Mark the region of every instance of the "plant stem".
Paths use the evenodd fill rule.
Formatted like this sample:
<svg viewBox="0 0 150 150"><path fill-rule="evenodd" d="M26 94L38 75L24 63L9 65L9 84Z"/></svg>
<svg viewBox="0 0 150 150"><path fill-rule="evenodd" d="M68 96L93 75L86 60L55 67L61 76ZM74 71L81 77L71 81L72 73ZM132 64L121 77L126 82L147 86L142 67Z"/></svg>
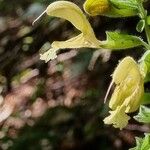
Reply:
<svg viewBox="0 0 150 150"><path fill-rule="evenodd" d="M148 20L145 20L145 30L146 35L149 46L150 44L150 29L147 23L146 22Z"/></svg>
<svg viewBox="0 0 150 150"><path fill-rule="evenodd" d="M147 49L145 50L150 50L150 45L145 42L142 40L141 39L142 45Z"/></svg>
<svg viewBox="0 0 150 150"><path fill-rule="evenodd" d="M145 31L147 39L148 44L150 45L150 29L147 23L147 14L143 6L143 4L141 0L137 0L137 1L139 5L138 5L140 13L140 15L139 15L141 19L143 19L145 22ZM150 49L149 48L149 50L150 50Z"/></svg>

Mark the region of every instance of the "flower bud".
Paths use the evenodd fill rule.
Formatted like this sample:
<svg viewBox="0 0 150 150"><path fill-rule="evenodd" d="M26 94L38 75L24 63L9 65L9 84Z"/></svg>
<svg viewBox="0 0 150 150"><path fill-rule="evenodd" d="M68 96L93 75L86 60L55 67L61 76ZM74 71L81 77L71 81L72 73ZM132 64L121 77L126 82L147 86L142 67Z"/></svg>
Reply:
<svg viewBox="0 0 150 150"><path fill-rule="evenodd" d="M111 17L117 18L118 17L128 17L138 15L138 10L137 3L135 1L127 0L126 1L120 0L86 0L84 4L84 9L86 12L87 13L92 16L101 15Z"/></svg>
<svg viewBox="0 0 150 150"><path fill-rule="evenodd" d="M87 0L84 4L84 9L89 15L93 16L106 13L109 9L109 4L108 0Z"/></svg>

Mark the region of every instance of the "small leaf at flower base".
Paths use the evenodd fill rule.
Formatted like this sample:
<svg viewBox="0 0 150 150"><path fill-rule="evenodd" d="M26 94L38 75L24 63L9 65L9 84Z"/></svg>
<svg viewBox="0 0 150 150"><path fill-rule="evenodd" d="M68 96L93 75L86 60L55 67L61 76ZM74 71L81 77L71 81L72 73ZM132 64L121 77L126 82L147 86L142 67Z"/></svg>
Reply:
<svg viewBox="0 0 150 150"><path fill-rule="evenodd" d="M144 138L140 138L136 137L136 147L129 149L130 150L150 150L150 134L146 133Z"/></svg>
<svg viewBox="0 0 150 150"><path fill-rule="evenodd" d="M144 62L147 66L149 70L150 73L150 50L149 50L147 51L146 51L142 57L139 62L145 61Z"/></svg>
<svg viewBox="0 0 150 150"><path fill-rule="evenodd" d="M145 25L145 20L140 20L137 25L136 28L137 31L141 33L144 29Z"/></svg>
<svg viewBox="0 0 150 150"><path fill-rule="evenodd" d="M106 41L101 41L101 45L100 46L104 48L117 50L118 49L124 49L136 47L142 45L142 39L138 38L140 37L130 35L124 34L117 32L107 32L106 31L107 37Z"/></svg>
<svg viewBox="0 0 150 150"><path fill-rule="evenodd" d="M147 50L139 61L140 63L140 68L141 72L145 78L145 82L150 81L150 50L148 50L148 52Z"/></svg>
<svg viewBox="0 0 150 150"><path fill-rule="evenodd" d="M144 106L140 106L140 109L138 115L134 116L134 119L138 121L139 122L146 123L150 123L150 108Z"/></svg>

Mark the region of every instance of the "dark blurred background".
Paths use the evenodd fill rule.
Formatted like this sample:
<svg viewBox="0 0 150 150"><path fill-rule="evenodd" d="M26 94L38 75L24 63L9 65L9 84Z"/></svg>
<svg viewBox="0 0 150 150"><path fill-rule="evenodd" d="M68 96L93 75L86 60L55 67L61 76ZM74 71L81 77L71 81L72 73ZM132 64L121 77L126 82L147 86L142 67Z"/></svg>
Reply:
<svg viewBox="0 0 150 150"><path fill-rule="evenodd" d="M131 120L128 126L121 131L110 126L104 125L103 121L104 117L108 115L108 106L103 104L105 94L111 80L111 75L119 60L124 57L129 55L138 60L144 51L141 47L122 51L112 51L101 50L96 52L92 49L71 49L63 50L59 53L58 58L52 61L45 63L39 59L39 54L49 49L51 43L55 40L65 40L78 32L69 22L56 18L51 18L45 15L32 27L33 20L42 13L48 5L54 1L50 0L0 0L0 106L0 149L5 150L19 150L23 149L28 150L127 150L135 145L135 136L143 135L143 132L149 132L150 128ZM112 31L116 30L135 35L139 35L136 31L135 27L138 21L137 17L117 19L108 18L99 16L94 18L87 16L93 27L96 35L101 40L105 40L105 30ZM84 1L78 0L72 0L82 8ZM95 59L99 56L94 66L93 59ZM149 10L149 2L145 5ZM89 70L89 64L93 69ZM141 36L145 37L143 32Z"/></svg>

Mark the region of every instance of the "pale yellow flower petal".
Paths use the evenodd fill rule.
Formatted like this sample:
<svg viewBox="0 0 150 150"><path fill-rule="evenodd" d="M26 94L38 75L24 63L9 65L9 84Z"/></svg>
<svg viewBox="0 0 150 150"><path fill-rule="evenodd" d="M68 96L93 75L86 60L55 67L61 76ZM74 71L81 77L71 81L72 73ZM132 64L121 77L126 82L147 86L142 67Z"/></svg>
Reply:
<svg viewBox="0 0 150 150"><path fill-rule="evenodd" d="M127 106L126 107L125 113L126 111L126 113L130 113L136 111L139 107L141 103L143 94L144 92L144 88L143 83L144 85L143 80L140 84L139 82L139 85L137 85L134 91L130 96L125 99L123 105Z"/></svg>
<svg viewBox="0 0 150 150"><path fill-rule="evenodd" d="M124 129L123 128L127 126L128 122L128 120L131 118L125 113L125 109L127 108L119 106L118 105L117 109L113 110L115 111L110 111L110 116L109 116L104 119L104 123L107 124L114 124L112 125L116 128Z"/></svg>
<svg viewBox="0 0 150 150"><path fill-rule="evenodd" d="M95 44L89 39L84 37L87 37L82 34L84 33L81 33L81 34L68 40L64 41L55 41L52 43L52 47L61 49L68 48L74 48L89 47L94 48L95 46Z"/></svg>
<svg viewBox="0 0 150 150"><path fill-rule="evenodd" d="M84 33L89 33L87 32L91 31L91 27L87 19L79 7L73 3L68 1L57 1L52 3L47 7L46 12L49 16L50 16L62 18L69 21L70 22L79 30Z"/></svg>
<svg viewBox="0 0 150 150"><path fill-rule="evenodd" d="M132 73L134 73L133 77L134 76L135 77L136 75L136 79L137 77L139 81L139 74L138 76L139 72L139 68L137 64L134 60L133 58L128 56L129 57L126 57L122 60L120 61L113 74L112 79L113 77L113 82L115 82L115 84L118 84L125 80L125 77L126 79L128 75L131 76L132 76L131 72L130 74L128 73L132 71Z"/></svg>
<svg viewBox="0 0 150 150"><path fill-rule="evenodd" d="M141 75L139 67L137 63L130 57L125 57L119 64L115 70L112 77L112 81L116 84L116 87L112 95L111 99L109 103L109 107L113 110L115 110L118 105L125 105L127 109L126 108L126 112L133 112L137 110L141 102L141 98L143 94L144 90L143 86L144 82L142 75Z"/></svg>
<svg viewBox="0 0 150 150"><path fill-rule="evenodd" d="M46 62L50 61L48 60L52 60L56 58L57 58L57 53L56 53L59 49L52 48L50 49L46 52L45 53L40 55L40 59L45 61Z"/></svg>

